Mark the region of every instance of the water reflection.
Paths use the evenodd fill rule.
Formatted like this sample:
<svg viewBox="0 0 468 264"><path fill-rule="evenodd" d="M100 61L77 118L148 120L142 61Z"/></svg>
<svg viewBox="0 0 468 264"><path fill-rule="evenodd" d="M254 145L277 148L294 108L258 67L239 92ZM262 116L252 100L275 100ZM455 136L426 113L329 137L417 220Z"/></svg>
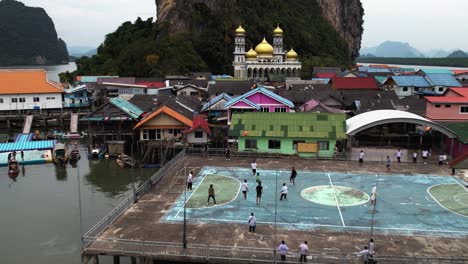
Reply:
<svg viewBox="0 0 468 264"><path fill-rule="evenodd" d="M57 181L66 181L67 179L67 165L61 165L59 166L55 166L55 174Z"/></svg>

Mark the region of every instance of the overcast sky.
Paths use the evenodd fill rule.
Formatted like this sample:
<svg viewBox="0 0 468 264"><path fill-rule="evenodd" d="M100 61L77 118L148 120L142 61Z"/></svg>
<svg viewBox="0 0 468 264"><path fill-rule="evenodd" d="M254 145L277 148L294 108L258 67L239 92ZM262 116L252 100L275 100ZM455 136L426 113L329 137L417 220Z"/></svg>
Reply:
<svg viewBox="0 0 468 264"><path fill-rule="evenodd" d="M466 20L468 12L468 0L362 0L365 9L364 24L364 32L362 46L367 47L376 45L386 40L407 42L418 49L425 51L436 48L449 49L460 48L468 52L468 24ZM96 47L103 42L105 35L114 31L121 24L126 21L133 21L139 16L144 19L155 16L156 9L154 0L20 0L29 6L39 6L44 8L54 21L59 37L63 38L69 46L89 46Z"/></svg>

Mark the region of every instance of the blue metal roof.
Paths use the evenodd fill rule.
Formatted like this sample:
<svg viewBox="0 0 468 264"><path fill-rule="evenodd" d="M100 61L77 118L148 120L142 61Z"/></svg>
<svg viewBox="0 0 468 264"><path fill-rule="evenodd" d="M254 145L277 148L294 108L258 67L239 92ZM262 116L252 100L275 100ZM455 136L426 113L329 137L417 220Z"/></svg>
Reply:
<svg viewBox="0 0 468 264"><path fill-rule="evenodd" d="M358 67L358 71L362 72L377 73L390 73L391 71L387 68L379 68L364 66L360 66L362 67Z"/></svg>
<svg viewBox="0 0 468 264"><path fill-rule="evenodd" d="M461 87L462 85L452 76L454 75L448 74L434 73L432 74L426 74L426 78L435 86L458 87Z"/></svg>
<svg viewBox="0 0 468 264"><path fill-rule="evenodd" d="M209 107L214 105L223 99L227 101L233 100L232 99L232 97L227 94L223 92L209 101L210 102L205 103L200 111L202 112L208 109Z"/></svg>
<svg viewBox="0 0 468 264"><path fill-rule="evenodd" d="M133 104L119 97L116 97L116 98L109 99L111 103L125 112L131 116L132 118L137 119L145 112Z"/></svg>
<svg viewBox="0 0 468 264"><path fill-rule="evenodd" d="M80 85L78 86L67 89L64 89L64 92L68 94L73 93L84 90L88 89L86 85Z"/></svg>
<svg viewBox="0 0 468 264"><path fill-rule="evenodd" d="M452 74L454 73L450 70L441 68L422 68L419 70L423 72L427 75L428 74Z"/></svg>
<svg viewBox="0 0 468 264"><path fill-rule="evenodd" d="M374 76L374 80L375 78L376 80L379 84L383 84L387 79L387 77L383 76Z"/></svg>
<svg viewBox="0 0 468 264"><path fill-rule="evenodd" d="M53 149L54 145L56 144L56 140L46 140L32 141L32 137L34 133L29 133L31 134L21 134L16 138L15 142L4 143L0 143L0 152L8 152L26 150L36 150Z"/></svg>
<svg viewBox="0 0 468 264"><path fill-rule="evenodd" d="M240 101L242 101L246 103L255 107L254 105L261 107L256 104L246 99L248 97L256 93L261 93L274 99L290 107L294 107L294 105L291 101L276 94L263 87L259 87L257 88L252 90L238 97L234 98L226 103L224 108L226 109L233 105L234 104Z"/></svg>
<svg viewBox="0 0 468 264"><path fill-rule="evenodd" d="M393 79L397 85L401 87L405 86L422 87L431 87L432 85L428 82L424 76L416 75L402 75L400 76L392 76L391 79Z"/></svg>
<svg viewBox="0 0 468 264"><path fill-rule="evenodd" d="M331 78L313 78L310 80L316 81L320 81L324 83L322 84L328 84L330 82Z"/></svg>

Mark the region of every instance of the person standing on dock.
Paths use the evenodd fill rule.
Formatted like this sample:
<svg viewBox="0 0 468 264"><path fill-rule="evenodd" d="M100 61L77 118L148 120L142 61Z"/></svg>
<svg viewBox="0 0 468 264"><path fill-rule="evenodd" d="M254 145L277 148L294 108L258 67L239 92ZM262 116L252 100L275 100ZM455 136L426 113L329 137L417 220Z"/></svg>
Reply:
<svg viewBox="0 0 468 264"><path fill-rule="evenodd" d="M215 195L215 191L213 185L214 184L210 184L210 186L208 192L208 197L207 204L209 204L210 198L213 198L214 204L216 204Z"/></svg>
<svg viewBox="0 0 468 264"><path fill-rule="evenodd" d="M192 190L193 178L193 174L192 176L193 171L190 171L190 172L187 178L187 190Z"/></svg>
<svg viewBox="0 0 468 264"><path fill-rule="evenodd" d="M21 156L22 161L24 161L24 151L21 150L20 154Z"/></svg>
<svg viewBox="0 0 468 264"><path fill-rule="evenodd" d="M8 161L10 161L12 157L12 153L10 152L8 155Z"/></svg>

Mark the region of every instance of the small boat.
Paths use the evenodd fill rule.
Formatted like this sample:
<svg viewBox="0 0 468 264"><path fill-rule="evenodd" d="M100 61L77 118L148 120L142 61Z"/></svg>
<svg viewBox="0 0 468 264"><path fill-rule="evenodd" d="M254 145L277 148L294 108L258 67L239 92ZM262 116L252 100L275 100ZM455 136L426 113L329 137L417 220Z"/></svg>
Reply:
<svg viewBox="0 0 468 264"><path fill-rule="evenodd" d="M8 172L10 177L14 177L18 176L19 172L19 164L17 160L12 158L12 159L9 160L8 165Z"/></svg>
<svg viewBox="0 0 468 264"><path fill-rule="evenodd" d="M62 143L58 143L56 144L55 145L52 154L54 163L58 164L63 165L68 161L68 155L66 147L66 145Z"/></svg>
<svg viewBox="0 0 468 264"><path fill-rule="evenodd" d="M116 161L118 165L122 168L128 168L135 167L139 166L137 161L133 158L132 157L122 153L122 154L119 155Z"/></svg>
<svg viewBox="0 0 468 264"><path fill-rule="evenodd" d="M33 141L40 140L42 140L43 139L41 135L39 130L36 130L32 138Z"/></svg>

